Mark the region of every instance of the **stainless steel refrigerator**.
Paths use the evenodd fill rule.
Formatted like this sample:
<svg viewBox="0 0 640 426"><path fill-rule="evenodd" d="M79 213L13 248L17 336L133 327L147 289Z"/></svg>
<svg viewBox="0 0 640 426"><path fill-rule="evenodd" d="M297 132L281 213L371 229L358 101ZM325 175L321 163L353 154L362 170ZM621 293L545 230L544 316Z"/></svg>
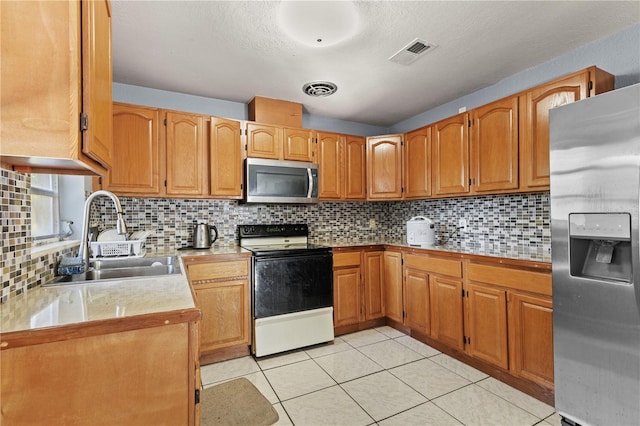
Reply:
<svg viewBox="0 0 640 426"><path fill-rule="evenodd" d="M550 143L552 267L553 274L555 401L556 410L563 418L563 425L640 425L640 223L639 218L640 196L640 83L557 108L550 110Z"/></svg>

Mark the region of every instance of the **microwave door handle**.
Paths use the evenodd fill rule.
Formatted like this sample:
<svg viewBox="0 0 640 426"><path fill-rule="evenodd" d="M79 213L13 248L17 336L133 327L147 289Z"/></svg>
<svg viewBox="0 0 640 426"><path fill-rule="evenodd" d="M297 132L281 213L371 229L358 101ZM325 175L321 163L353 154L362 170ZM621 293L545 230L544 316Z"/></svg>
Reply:
<svg viewBox="0 0 640 426"><path fill-rule="evenodd" d="M308 179L309 185L308 184L309 190L308 188L307 198L311 198L313 191L313 178L311 168L307 168Z"/></svg>

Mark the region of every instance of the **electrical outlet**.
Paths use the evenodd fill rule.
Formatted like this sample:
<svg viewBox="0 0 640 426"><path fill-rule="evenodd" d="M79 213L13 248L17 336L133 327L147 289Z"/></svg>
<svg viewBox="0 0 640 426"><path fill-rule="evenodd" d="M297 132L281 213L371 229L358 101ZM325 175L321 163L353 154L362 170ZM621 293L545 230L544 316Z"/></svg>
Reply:
<svg viewBox="0 0 640 426"><path fill-rule="evenodd" d="M377 227L376 220L374 218L370 218L372 219L369 219L369 228L372 229L376 229Z"/></svg>
<svg viewBox="0 0 640 426"><path fill-rule="evenodd" d="M458 222L458 227L460 232L466 232L467 230L467 220L463 218L460 218Z"/></svg>

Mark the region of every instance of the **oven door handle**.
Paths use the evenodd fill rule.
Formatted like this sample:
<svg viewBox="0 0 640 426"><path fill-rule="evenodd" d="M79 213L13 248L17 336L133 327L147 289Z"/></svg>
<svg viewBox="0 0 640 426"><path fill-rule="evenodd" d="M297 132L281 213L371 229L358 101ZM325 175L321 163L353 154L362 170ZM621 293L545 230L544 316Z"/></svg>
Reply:
<svg viewBox="0 0 640 426"><path fill-rule="evenodd" d="M307 168L308 179L309 187L307 195L307 198L311 198L313 193L313 178L311 168Z"/></svg>

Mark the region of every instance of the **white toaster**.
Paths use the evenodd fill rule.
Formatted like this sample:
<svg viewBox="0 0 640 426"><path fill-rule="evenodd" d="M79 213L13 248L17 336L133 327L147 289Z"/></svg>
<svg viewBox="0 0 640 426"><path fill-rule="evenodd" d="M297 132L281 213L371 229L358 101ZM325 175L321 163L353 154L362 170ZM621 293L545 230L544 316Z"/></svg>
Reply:
<svg viewBox="0 0 640 426"><path fill-rule="evenodd" d="M435 243L435 222L430 219L423 216L417 216L410 219L407 223L407 243L409 246L424 247L433 246Z"/></svg>

